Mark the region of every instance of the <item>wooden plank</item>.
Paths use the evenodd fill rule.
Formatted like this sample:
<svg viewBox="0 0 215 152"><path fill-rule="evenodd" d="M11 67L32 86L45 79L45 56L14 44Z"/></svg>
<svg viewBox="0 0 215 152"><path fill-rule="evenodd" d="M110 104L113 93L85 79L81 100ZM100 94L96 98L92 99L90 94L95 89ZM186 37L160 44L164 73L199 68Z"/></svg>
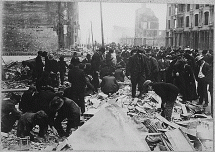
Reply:
<svg viewBox="0 0 215 152"><path fill-rule="evenodd" d="M28 88L24 88L20 89L1 89L2 94L3 93L14 92L24 92L28 90Z"/></svg>
<svg viewBox="0 0 215 152"><path fill-rule="evenodd" d="M156 114L156 117L161 121L173 127L174 128L178 129L179 127L184 133L189 134L193 136L196 136L196 132L194 130L188 129L177 124L172 122L170 122L160 115L158 114Z"/></svg>
<svg viewBox="0 0 215 152"><path fill-rule="evenodd" d="M199 121L198 119L195 119L191 120L182 121L174 122L180 125L187 125L187 124Z"/></svg>
<svg viewBox="0 0 215 152"><path fill-rule="evenodd" d="M69 146L72 150L72 147L68 140L69 139L65 139L62 143L58 143L60 144L56 147L56 151L61 151L65 146Z"/></svg>
<svg viewBox="0 0 215 152"><path fill-rule="evenodd" d="M170 122L159 114L157 112L155 117L159 119L161 121L171 126L173 126L171 127L178 129L176 128L180 128L180 126L172 122Z"/></svg>
<svg viewBox="0 0 215 152"><path fill-rule="evenodd" d="M175 129L170 131L165 133L172 146L174 151L193 151L195 150L193 146L192 146L190 142L181 131L180 129Z"/></svg>
<svg viewBox="0 0 215 152"><path fill-rule="evenodd" d="M142 135L154 136L158 135L162 135L162 133L145 133Z"/></svg>
<svg viewBox="0 0 215 152"><path fill-rule="evenodd" d="M181 104L182 109L183 113L183 114L187 115L187 110L185 106L185 104Z"/></svg>
<svg viewBox="0 0 215 152"><path fill-rule="evenodd" d="M169 129L156 129L159 131L164 132L169 131Z"/></svg>

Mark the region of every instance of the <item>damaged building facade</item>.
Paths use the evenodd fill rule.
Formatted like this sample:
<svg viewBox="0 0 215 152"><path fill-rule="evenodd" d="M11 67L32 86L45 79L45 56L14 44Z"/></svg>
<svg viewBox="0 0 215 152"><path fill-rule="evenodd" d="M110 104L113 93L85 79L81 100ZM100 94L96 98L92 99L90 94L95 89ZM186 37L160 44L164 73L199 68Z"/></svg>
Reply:
<svg viewBox="0 0 215 152"><path fill-rule="evenodd" d="M190 48L195 49L201 50L205 49L209 50L213 50L213 43L214 21L214 5L204 4L167 4L166 30L166 46L183 47L189 46Z"/></svg>
<svg viewBox="0 0 215 152"><path fill-rule="evenodd" d="M135 35L134 44L136 45L140 45L159 46L164 46L165 44L165 38L162 38L161 35L163 35L164 31L160 30L159 29L159 21L157 17L156 17L154 13L150 8L146 8L146 4L142 4L142 7L136 10L135 23Z"/></svg>
<svg viewBox="0 0 215 152"><path fill-rule="evenodd" d="M78 43L78 31L80 28L79 24L78 7L78 2L55 2L33 1L5 1L3 4L3 52L36 52L41 49L48 51L52 51L56 50L60 48L66 48L68 49Z"/></svg>

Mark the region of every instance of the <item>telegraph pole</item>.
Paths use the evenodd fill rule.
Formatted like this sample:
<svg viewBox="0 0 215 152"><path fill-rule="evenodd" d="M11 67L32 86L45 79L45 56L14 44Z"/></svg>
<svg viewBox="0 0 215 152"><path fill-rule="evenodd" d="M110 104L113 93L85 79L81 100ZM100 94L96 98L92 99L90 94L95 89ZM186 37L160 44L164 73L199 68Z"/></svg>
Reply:
<svg viewBox="0 0 215 152"><path fill-rule="evenodd" d="M61 2L58 2L58 21L59 19L58 24L58 30L57 28L58 32L58 41L59 49L64 47L64 30L63 32L64 28L63 30L62 17L61 6Z"/></svg>
<svg viewBox="0 0 215 152"><path fill-rule="evenodd" d="M101 27L102 41L102 47L104 47L104 37L103 28L103 24L102 11L102 3L100 1L100 7L101 21Z"/></svg>
<svg viewBox="0 0 215 152"><path fill-rule="evenodd" d="M92 20L91 22L91 30L92 40L93 52L94 50L94 46L93 39L93 35L92 24Z"/></svg>

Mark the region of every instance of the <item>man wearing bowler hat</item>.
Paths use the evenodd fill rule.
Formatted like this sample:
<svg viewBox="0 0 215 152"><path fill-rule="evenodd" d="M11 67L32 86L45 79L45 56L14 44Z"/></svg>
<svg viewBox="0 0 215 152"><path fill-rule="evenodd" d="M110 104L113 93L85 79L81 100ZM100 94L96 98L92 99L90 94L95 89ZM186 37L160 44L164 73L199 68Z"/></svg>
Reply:
<svg viewBox="0 0 215 152"><path fill-rule="evenodd" d="M204 107L206 107L208 106L208 95L207 86L208 84L206 80L206 76L208 75L208 71L210 70L210 65L206 62L203 60L203 56L201 55L200 55L196 57L196 61L197 65L195 72L195 76L198 83L197 90L197 91L199 98L199 103L197 104L202 105L203 101L204 99L205 101Z"/></svg>
<svg viewBox="0 0 215 152"><path fill-rule="evenodd" d="M86 81L84 71L79 68L79 66L80 62L78 58L75 58L73 63L74 67L71 69L70 70L68 74L68 80L71 84L71 90L73 94L73 100L78 104L81 109L82 115L85 111L85 100L84 102L85 91Z"/></svg>
<svg viewBox="0 0 215 152"><path fill-rule="evenodd" d="M51 121L57 131L59 136L61 137L66 136L67 138L70 134L71 127L72 128L76 128L79 126L80 122L80 109L78 105L72 100L68 98L64 97L63 97L60 95L56 95L52 100L49 105L49 108L52 114L50 117L51 119ZM62 126L61 123L66 117L67 119L67 125L66 132L64 131ZM56 111L58 114L54 120L54 118Z"/></svg>
<svg viewBox="0 0 215 152"><path fill-rule="evenodd" d="M143 86L147 88L148 92L149 91L153 90L156 94L160 96L162 100L161 106L162 110L161 116L165 117L168 121L171 121L172 112L174 104L175 101L179 92L179 89L174 85L170 83L160 82L156 82L154 83L150 80L146 80L143 85Z"/></svg>

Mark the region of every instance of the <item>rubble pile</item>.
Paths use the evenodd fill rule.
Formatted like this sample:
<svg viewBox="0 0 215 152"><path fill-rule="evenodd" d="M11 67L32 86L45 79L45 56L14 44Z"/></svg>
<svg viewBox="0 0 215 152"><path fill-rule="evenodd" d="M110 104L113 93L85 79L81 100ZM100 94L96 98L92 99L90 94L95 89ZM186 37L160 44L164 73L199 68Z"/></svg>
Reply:
<svg viewBox="0 0 215 152"><path fill-rule="evenodd" d="M141 137L143 142L148 144L148 148L152 151L192 151L196 150L198 151L202 150L213 151L213 119L210 117L204 114L204 108L192 102L182 103L179 95L173 109L172 121L170 122L160 115L161 111L161 98L152 91L143 95L141 98L131 98L131 89L128 78L124 83L120 83L120 88L117 93L111 95L107 95L99 91L100 93L85 97L86 111L84 114L84 120L85 124L78 129L74 133L83 127L89 121L93 118L95 114L108 105L117 105L122 112L130 119ZM61 138L54 134L50 128L45 139L37 137L38 131L37 125L33 130L35 137L34 143L31 140L29 145L26 149L31 151L40 150L56 150L63 149L67 145L67 149L71 150L72 145L69 147L68 139ZM16 135L16 124L11 132L1 137L2 145L3 150L16 150L21 148L16 146L19 145ZM24 81L16 82L18 81L4 81L2 87L9 88L24 88L28 87L28 83ZM65 89L65 87L61 85L61 89ZM66 121L62 124L66 126ZM63 142L64 146L61 146ZM104 119L105 115L102 119Z"/></svg>
<svg viewBox="0 0 215 152"><path fill-rule="evenodd" d="M45 150L45 149L48 150L48 148L52 147L52 149L54 149L61 143L65 140L65 137L59 137L59 136L54 134L51 128L48 129L45 139L38 136L39 131L39 127L37 124L30 133L33 134L35 136L34 141L29 141L29 144L20 144L19 139L21 138L17 138L16 134L17 130L16 129L17 124L15 124L13 129L12 130L12 131L7 134L5 133L0 133L2 134L1 137L2 150L6 151L7 150L26 150L30 151ZM64 123L63 122L63 126L64 130L66 128L66 124Z"/></svg>
<svg viewBox="0 0 215 152"><path fill-rule="evenodd" d="M131 98L131 89L129 85L125 85L116 93L110 96L102 93L95 95L86 97L86 103L87 111L85 116L89 121L89 113L91 113L91 117L100 110L104 103L117 104L133 121L137 125L137 129L141 131L142 134L147 135L145 140L152 151L156 150L163 151L170 150L177 151L185 151L204 150L211 151L213 148L213 140L212 136L208 136L203 133L206 132L213 132L213 120L211 117L204 114L204 108L193 103L189 102L185 104L180 103L182 100L180 96L177 97L177 100L173 108L172 121L170 122L160 115L161 109L161 99L156 93L152 91L143 95L141 98ZM177 141L180 136L181 144ZM139 125L141 124L145 126Z"/></svg>

